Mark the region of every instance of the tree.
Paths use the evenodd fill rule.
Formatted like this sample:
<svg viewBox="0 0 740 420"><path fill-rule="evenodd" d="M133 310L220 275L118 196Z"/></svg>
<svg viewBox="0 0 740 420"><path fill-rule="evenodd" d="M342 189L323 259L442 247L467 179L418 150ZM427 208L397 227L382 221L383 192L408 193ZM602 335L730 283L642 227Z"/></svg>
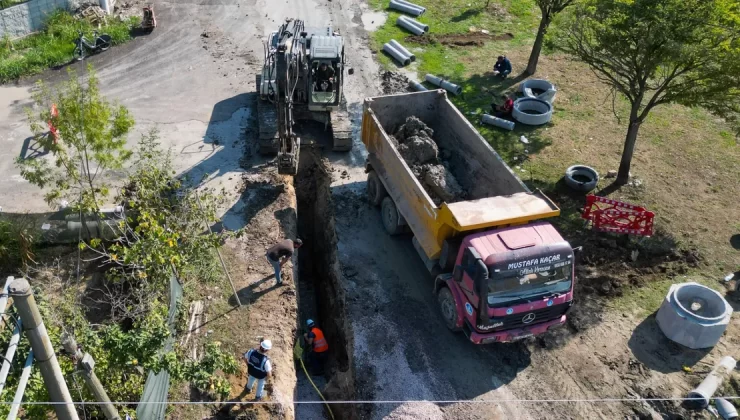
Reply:
<svg viewBox="0 0 740 420"><path fill-rule="evenodd" d="M622 94L630 103L629 124L616 183L621 186L628 181L630 167L640 126L656 106L672 103L704 107L720 116L734 120L740 111L740 6L736 0L588 0L580 4L556 41L561 49L576 56L587 64L599 79L610 86L613 94Z"/></svg>
<svg viewBox="0 0 740 420"><path fill-rule="evenodd" d="M88 67L86 88L82 84L74 71L69 69L69 80L54 92L41 81L33 98L37 109L27 111L32 131L44 149L52 152L49 159L43 157L31 159L18 158L16 162L24 179L46 190L45 199L50 206L67 199L73 209L85 213L98 213L107 198L110 187L103 174L107 171L121 169L132 153L125 149L127 135L134 125L134 121L125 107L109 103L100 93L98 80L92 67ZM58 140L50 133L49 123L57 129ZM53 104L58 113L51 112Z"/></svg>
<svg viewBox="0 0 740 420"><path fill-rule="evenodd" d="M574 3L574 0L537 0L537 4L541 11L541 18L540 23L534 44L531 52L526 71L530 75L535 74L544 39L550 24L555 16L566 8Z"/></svg>

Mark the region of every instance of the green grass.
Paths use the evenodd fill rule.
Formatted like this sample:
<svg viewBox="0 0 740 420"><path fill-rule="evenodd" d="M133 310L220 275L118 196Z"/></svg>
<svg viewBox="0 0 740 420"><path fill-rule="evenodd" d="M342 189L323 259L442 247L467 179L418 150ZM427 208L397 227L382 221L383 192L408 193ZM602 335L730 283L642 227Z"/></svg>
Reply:
<svg viewBox="0 0 740 420"><path fill-rule="evenodd" d="M0 10L8 8L24 2L28 0L0 0Z"/></svg>
<svg viewBox="0 0 740 420"><path fill-rule="evenodd" d="M422 46L404 39L411 34L394 24L401 13L387 8L388 0L371 0L369 4L376 9L385 10L388 14L388 21L373 34L373 46L378 50L382 50L382 45L391 39L395 39L414 51L417 57L419 74L431 73L443 76L451 80L459 80L466 75L467 62L484 59L488 61L511 48L525 44L529 44L534 37L539 17L534 1L530 0L492 0L488 9L484 11L485 1L477 0L419 0L415 2L425 7L428 11L416 20L429 25L433 34L439 36L455 34L469 34L472 27L478 30L484 29L493 34L513 33L514 38L507 41L488 42L485 46L474 49L450 47L440 44ZM379 55L381 63L390 67L394 66L392 60L384 55Z"/></svg>
<svg viewBox="0 0 740 420"><path fill-rule="evenodd" d="M74 44L78 30L82 30L90 40L94 29L87 21L76 19L66 11L58 11L49 16L43 31L14 41L4 40L0 46L0 83L5 83L26 76L37 74L49 68L69 63L73 58ZM111 18L107 24L100 29L98 33L106 33L111 36L113 45L121 44L131 39L131 29L138 24L139 18L133 17L123 21Z"/></svg>

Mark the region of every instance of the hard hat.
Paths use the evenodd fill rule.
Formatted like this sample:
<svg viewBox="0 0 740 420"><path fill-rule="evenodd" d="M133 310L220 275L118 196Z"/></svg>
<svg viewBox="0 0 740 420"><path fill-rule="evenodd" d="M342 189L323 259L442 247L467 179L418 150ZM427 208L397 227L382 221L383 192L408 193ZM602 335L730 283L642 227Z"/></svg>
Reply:
<svg viewBox="0 0 740 420"><path fill-rule="evenodd" d="M270 340L263 340L260 344L261 347L265 350L270 350L272 346L272 344Z"/></svg>
<svg viewBox="0 0 740 420"><path fill-rule="evenodd" d="M312 319L308 319L307 322L307 326L309 326L309 327L313 325L314 325L314 321Z"/></svg>

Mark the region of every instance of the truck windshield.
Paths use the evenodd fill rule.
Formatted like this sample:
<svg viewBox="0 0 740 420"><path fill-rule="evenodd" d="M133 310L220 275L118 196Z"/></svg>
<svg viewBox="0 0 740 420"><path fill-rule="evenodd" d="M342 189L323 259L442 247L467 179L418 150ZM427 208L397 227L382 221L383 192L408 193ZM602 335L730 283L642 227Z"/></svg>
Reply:
<svg viewBox="0 0 740 420"><path fill-rule="evenodd" d="M571 261L567 260L554 264L533 266L522 269L494 272L489 280L489 286L488 305L497 306L501 304L527 298L532 298L545 295L566 293L571 289L572 277Z"/></svg>

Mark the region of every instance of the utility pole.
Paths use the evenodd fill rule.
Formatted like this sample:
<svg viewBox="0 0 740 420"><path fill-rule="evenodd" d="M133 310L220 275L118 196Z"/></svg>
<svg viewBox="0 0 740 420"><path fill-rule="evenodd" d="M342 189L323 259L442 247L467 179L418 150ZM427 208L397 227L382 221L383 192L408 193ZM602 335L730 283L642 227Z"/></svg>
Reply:
<svg viewBox="0 0 740 420"><path fill-rule="evenodd" d="M54 349L48 335L30 286L25 278L14 279L9 288L9 295L14 298L14 304L23 322L23 329L31 344L33 352L46 387L53 403L53 407L59 420L79 420L75 407L55 354Z"/></svg>
<svg viewBox="0 0 740 420"><path fill-rule="evenodd" d="M103 413L108 420L122 420L109 398L102 384L94 372L94 361L91 355L87 353L83 353L78 347L75 338L70 334L65 333L62 337L62 345L67 353L71 355L76 364L78 370L82 375L88 388L94 396L96 401L100 403L100 407Z"/></svg>

